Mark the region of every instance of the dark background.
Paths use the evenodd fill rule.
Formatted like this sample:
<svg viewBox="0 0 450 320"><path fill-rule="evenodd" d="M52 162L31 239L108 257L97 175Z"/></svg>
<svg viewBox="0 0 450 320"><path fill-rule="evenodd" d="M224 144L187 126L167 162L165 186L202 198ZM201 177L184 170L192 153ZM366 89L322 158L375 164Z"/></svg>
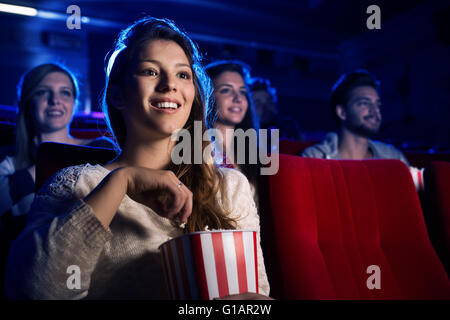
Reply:
<svg viewBox="0 0 450 320"><path fill-rule="evenodd" d="M450 131L448 126L450 115L450 1L347 1L325 0L283 0L279 1L203 0L128 1L109 0L105 1L0 1L4 3L16 4L61 14L60 20L0 13L0 105L0 113L9 113L15 105L15 88L22 73L39 64L51 61L62 62L77 73L82 83L81 111L99 111L98 97L104 84L104 58L121 28L145 15L172 19L197 42L207 62L217 59L239 59L252 66L252 75L269 78L278 91L280 112L291 116L299 122L306 139L311 140L321 139L325 132L334 128L328 105L330 89L341 73L364 67L375 74L381 82L381 96L383 103L383 127L379 138L405 148L444 150L450 149ZM72 4L80 6L81 15L91 18L91 23L81 23L81 30L66 28L66 8ZM365 24L369 16L366 12L367 6L377 4L381 10L381 30L369 30Z"/></svg>

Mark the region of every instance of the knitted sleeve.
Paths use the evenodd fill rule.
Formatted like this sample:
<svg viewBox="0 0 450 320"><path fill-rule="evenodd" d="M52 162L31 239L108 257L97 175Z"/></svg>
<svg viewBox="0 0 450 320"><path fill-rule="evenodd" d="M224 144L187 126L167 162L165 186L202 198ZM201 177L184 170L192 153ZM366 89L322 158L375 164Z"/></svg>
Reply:
<svg viewBox="0 0 450 320"><path fill-rule="evenodd" d="M246 177L242 173L235 169L221 168L225 178L225 187L224 192L228 207L231 211L231 217L237 221L237 229L257 230L257 241L258 245L257 249L258 271L258 277L259 293L268 296L270 291L270 287L268 281L266 273L263 255L260 243L261 243L260 230L260 220L249 183Z"/></svg>
<svg viewBox="0 0 450 320"><path fill-rule="evenodd" d="M105 244L112 236L111 232L105 228L95 216L90 207L75 195L76 183L85 166L82 165L63 169L54 176L41 188L32 205L29 215L29 220L26 228L12 245L7 267L6 289L9 298L16 299L81 299L87 295L90 282L90 276L103 249Z"/></svg>

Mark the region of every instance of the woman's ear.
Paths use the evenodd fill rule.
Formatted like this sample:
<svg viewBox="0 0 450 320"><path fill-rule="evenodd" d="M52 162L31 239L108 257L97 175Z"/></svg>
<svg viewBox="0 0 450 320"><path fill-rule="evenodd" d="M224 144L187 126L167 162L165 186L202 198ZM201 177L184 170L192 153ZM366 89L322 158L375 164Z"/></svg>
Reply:
<svg viewBox="0 0 450 320"><path fill-rule="evenodd" d="M336 109L335 109L337 117L341 120L344 121L346 120L346 113L345 108L341 105L336 105Z"/></svg>
<svg viewBox="0 0 450 320"><path fill-rule="evenodd" d="M108 92L108 97L113 107L120 110L124 108L124 103L125 99L124 98L123 93L119 86L115 85L110 85Z"/></svg>

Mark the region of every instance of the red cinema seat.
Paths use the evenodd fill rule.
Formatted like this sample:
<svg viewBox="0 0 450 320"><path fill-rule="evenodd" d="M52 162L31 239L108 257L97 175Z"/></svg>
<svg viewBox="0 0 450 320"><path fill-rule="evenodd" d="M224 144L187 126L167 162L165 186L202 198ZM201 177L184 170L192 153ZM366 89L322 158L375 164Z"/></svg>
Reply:
<svg viewBox="0 0 450 320"><path fill-rule="evenodd" d="M299 141L287 139L280 139L279 144L279 153L294 155L300 155L303 150L316 143L315 141Z"/></svg>
<svg viewBox="0 0 450 320"><path fill-rule="evenodd" d="M450 152L440 152L434 153L414 151L403 151L404 154L411 166L419 168L424 168L428 166L434 161L445 161L450 162Z"/></svg>
<svg viewBox="0 0 450 320"><path fill-rule="evenodd" d="M104 129L83 129L73 128L70 130L70 134L75 137L81 139L93 139L105 136L110 137L111 137L108 130Z"/></svg>
<svg viewBox="0 0 450 320"><path fill-rule="evenodd" d="M276 175L267 176L271 212L262 220L265 251L269 277L274 297L282 299L450 299L450 283L445 270L431 244L427 232L418 197L408 168L398 160L369 160L361 161L313 159L280 154L279 170Z"/></svg>
<svg viewBox="0 0 450 320"><path fill-rule="evenodd" d="M66 167L87 163L93 164L104 164L115 158L116 152L112 149L102 148L65 144L53 142L46 142L39 145L37 154L36 173L36 185L35 189L36 193L44 183L48 179L57 172Z"/></svg>
<svg viewBox="0 0 450 320"><path fill-rule="evenodd" d="M424 177L425 189L425 204L424 208L430 232L432 242L446 269L448 274L450 274L450 162L440 161L434 161L426 168Z"/></svg>

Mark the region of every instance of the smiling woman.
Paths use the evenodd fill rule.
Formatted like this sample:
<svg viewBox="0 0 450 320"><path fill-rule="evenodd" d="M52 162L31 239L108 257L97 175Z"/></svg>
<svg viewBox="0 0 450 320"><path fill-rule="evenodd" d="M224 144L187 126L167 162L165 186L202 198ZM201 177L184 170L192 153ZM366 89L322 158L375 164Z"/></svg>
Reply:
<svg viewBox="0 0 450 320"><path fill-rule="evenodd" d="M41 189L32 207L29 224L13 245L8 263L7 278L7 291L10 298L59 299L165 299L169 297L165 282L162 263L158 248L164 242L183 233L203 230L208 226L212 229L249 229L257 231L258 276L259 292L268 295L269 289L260 243L259 219L247 179L236 170L218 168L214 163L175 165L171 160L171 154L176 142L171 139L173 133L180 129L188 130L194 137L194 121L202 123L202 133L206 132L204 111L210 95L209 82L200 63L200 55L191 40L171 22L164 19L144 18L122 31L108 60L103 106L107 121L121 149L120 155L105 166L86 164L63 169ZM67 269L77 266L79 281L69 287ZM208 147L209 142L203 142L202 151ZM252 294L256 299L263 296Z"/></svg>
<svg viewBox="0 0 450 320"><path fill-rule="evenodd" d="M207 73L212 79L214 86L214 101L208 105L207 118L209 128L217 128L222 134L223 140L223 146L215 149L215 158L223 163L224 167L232 167L241 170L250 182L256 203L258 204L258 191L260 167L260 163L252 163L249 156L250 150L258 150L258 144L257 140L252 146L250 139L245 141L239 146L240 141L236 138L235 133L237 129L241 129L245 132L249 129L254 129L257 133L259 128L259 123L248 88L248 84L250 80L250 68L240 61L234 60L230 61L224 60L213 62L206 66ZM238 163L238 150L245 153L244 163Z"/></svg>
<svg viewBox="0 0 450 320"><path fill-rule="evenodd" d="M34 198L35 186L35 168L37 148L40 143L48 141L72 144L113 148L113 141L104 137L93 140L83 140L72 137L69 133L69 129L79 93L79 88L75 76L66 68L60 65L52 64L44 64L34 68L22 76L18 86L18 111L16 127L16 141L15 151L13 155L0 158L0 246L0 264L2 269L5 264L11 241L15 239L25 226L29 209ZM4 270L0 270L1 282L4 278ZM4 286L0 283L2 290Z"/></svg>
<svg viewBox="0 0 450 320"><path fill-rule="evenodd" d="M0 184L1 190L0 215L11 214L16 217L24 215L28 211L34 196L34 189L36 154L38 145L42 142L50 141L70 144L109 147L113 148L113 143L110 139L102 138L91 140L76 139L69 134L69 128L73 115L79 93L78 83L74 75L66 68L60 65L52 64L44 64L34 68L22 76L18 86L18 111L16 127L15 154L0 160Z"/></svg>

